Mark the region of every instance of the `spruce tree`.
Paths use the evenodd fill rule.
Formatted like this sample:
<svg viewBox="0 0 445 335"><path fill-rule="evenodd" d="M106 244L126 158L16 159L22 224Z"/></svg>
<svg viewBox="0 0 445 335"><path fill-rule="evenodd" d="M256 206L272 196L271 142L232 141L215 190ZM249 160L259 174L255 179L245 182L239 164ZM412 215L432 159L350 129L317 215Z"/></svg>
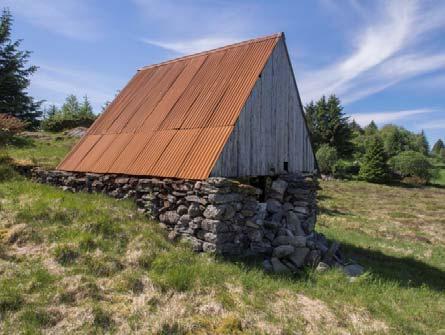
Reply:
<svg viewBox="0 0 445 335"><path fill-rule="evenodd" d="M421 133L416 135L415 139L415 143L418 149L417 151L418 151L426 156L428 155L429 151L429 143L423 130L422 129Z"/></svg>
<svg viewBox="0 0 445 335"><path fill-rule="evenodd" d="M434 144L432 149L432 153L436 155L440 155L441 150L445 148L445 146L442 140L440 139L438 140L437 140L435 144Z"/></svg>
<svg viewBox="0 0 445 335"><path fill-rule="evenodd" d="M331 95L328 99L324 96L315 103L311 102L305 106L305 114L309 130L311 133L312 142L315 150L318 150L322 144L326 144L336 149L340 157L348 156L352 153L353 147L351 142L352 134L348 119L343 112L343 108L341 105L340 101L335 95Z"/></svg>
<svg viewBox="0 0 445 335"><path fill-rule="evenodd" d="M95 117L92 106L86 95L83 98L83 100L79 107L79 117L83 119L95 119Z"/></svg>
<svg viewBox="0 0 445 335"><path fill-rule="evenodd" d="M365 133L367 136L376 135L378 131L378 128L375 122L372 120L364 129Z"/></svg>
<svg viewBox="0 0 445 335"><path fill-rule="evenodd" d="M30 83L30 76L37 70L37 66L28 66L27 63L30 55L30 51L19 51L21 40L13 41L11 39L12 16L8 10L4 9L0 19L0 113L12 115L26 122L29 128L35 128L39 123L38 118L43 114L40 108L42 101L36 101L28 95L26 90Z"/></svg>
<svg viewBox="0 0 445 335"><path fill-rule="evenodd" d="M366 151L359 173L359 177L364 180L375 183L382 183L388 180L388 171L387 158L385 152L383 143L380 137L374 136L367 146Z"/></svg>

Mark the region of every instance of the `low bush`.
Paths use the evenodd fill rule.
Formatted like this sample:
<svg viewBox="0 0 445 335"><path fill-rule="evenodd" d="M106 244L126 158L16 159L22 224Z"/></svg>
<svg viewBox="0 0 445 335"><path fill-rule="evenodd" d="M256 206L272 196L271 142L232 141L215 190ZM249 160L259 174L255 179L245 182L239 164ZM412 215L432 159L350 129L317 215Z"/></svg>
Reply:
<svg viewBox="0 0 445 335"><path fill-rule="evenodd" d="M1 114L0 112L0 144L8 142L9 139L15 135L25 130L26 124L26 123L19 119L13 116L6 114Z"/></svg>
<svg viewBox="0 0 445 335"><path fill-rule="evenodd" d="M334 166L334 176L337 178L350 178L351 176L358 175L360 168L360 164L356 161L354 161L338 160Z"/></svg>
<svg viewBox="0 0 445 335"><path fill-rule="evenodd" d="M392 169L395 173L399 175L403 178L409 178L413 181L417 180L417 183L426 183L433 177L434 173L434 168L427 157L419 152L411 151L405 151L392 158L390 161L390 165Z"/></svg>
<svg viewBox="0 0 445 335"><path fill-rule="evenodd" d="M318 165L318 167L321 173L326 174L332 174L334 171L334 167L336 163L338 158L336 149L328 145L324 144L318 149L316 153L316 157Z"/></svg>

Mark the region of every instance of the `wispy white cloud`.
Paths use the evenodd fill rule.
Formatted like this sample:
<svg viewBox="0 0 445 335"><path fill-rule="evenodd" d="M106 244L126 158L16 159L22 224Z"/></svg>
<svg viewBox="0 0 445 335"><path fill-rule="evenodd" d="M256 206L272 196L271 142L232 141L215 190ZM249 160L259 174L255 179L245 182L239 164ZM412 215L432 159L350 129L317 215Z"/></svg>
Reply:
<svg viewBox="0 0 445 335"><path fill-rule="evenodd" d="M181 54L190 54L212 49L226 45L235 43L240 41L242 39L238 39L223 37L204 37L206 38L201 38L186 40L180 40L171 42L152 40L143 38L142 41L148 44L152 45Z"/></svg>
<svg viewBox="0 0 445 335"><path fill-rule="evenodd" d="M376 112L370 113L359 113L351 115L351 119L353 119L359 124L363 126L368 125L372 120L378 124L382 124L395 121L406 118L422 114L432 113L437 110L430 108L424 108L422 109L417 109L397 111Z"/></svg>
<svg viewBox="0 0 445 335"><path fill-rule="evenodd" d="M249 32L254 25L255 6L251 3L219 1L215 2L185 0L181 1L165 0L132 0L145 20L149 20L157 28L147 33L145 37L139 39L143 42L152 45L180 54L192 53L215 48L240 41L250 36Z"/></svg>
<svg viewBox="0 0 445 335"><path fill-rule="evenodd" d="M420 129L445 129L445 119L440 119L438 120L430 121L423 123L422 122L419 126Z"/></svg>
<svg viewBox="0 0 445 335"><path fill-rule="evenodd" d="M434 7L428 7L414 0L380 2L382 8L374 13L365 29L358 32L353 41L353 51L346 57L323 68L313 71L308 71L303 74L301 82L302 98L306 101L315 99L324 94L334 93L340 96L344 103L349 103L383 90L403 80L438 69L444 65L445 51L441 53L421 53L414 51L421 43L427 34L445 26L445 21L439 18L445 16L445 6L439 4ZM431 20L425 19L431 14Z"/></svg>
<svg viewBox="0 0 445 335"><path fill-rule="evenodd" d="M80 0L59 0L55 1L51 0L3 0L2 5L10 8L14 15L20 16L27 20L32 24L59 35L79 40L94 40L100 36L97 19L91 12L91 8L86 1Z"/></svg>
<svg viewBox="0 0 445 335"><path fill-rule="evenodd" d="M33 94L38 98L44 99L48 100L57 105L61 104L67 95L73 94L79 97L87 95L91 102L95 111L100 111L101 106L106 102L113 99L117 90L123 85L124 81L114 77L80 69L71 69L58 66L48 65L43 64L39 66L39 71L34 75L30 89Z"/></svg>

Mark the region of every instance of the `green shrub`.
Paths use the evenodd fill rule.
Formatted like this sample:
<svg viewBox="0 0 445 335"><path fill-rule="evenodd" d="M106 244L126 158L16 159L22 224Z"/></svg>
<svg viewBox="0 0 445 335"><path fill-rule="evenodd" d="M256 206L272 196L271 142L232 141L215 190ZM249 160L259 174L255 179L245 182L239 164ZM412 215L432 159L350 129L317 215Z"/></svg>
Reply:
<svg viewBox="0 0 445 335"><path fill-rule="evenodd" d="M428 158L424 155L418 152L414 151L405 151L392 158L390 162L391 167L394 172L399 175L403 178L414 177L418 178L424 182L428 182L432 178L433 174L433 167Z"/></svg>
<svg viewBox="0 0 445 335"><path fill-rule="evenodd" d="M334 167L337 161L337 153L336 149L326 144L321 145L321 146L316 153L316 157L319 169L321 173L328 174L332 174L334 171Z"/></svg>
<svg viewBox="0 0 445 335"><path fill-rule="evenodd" d="M41 124L42 128L47 131L57 132L78 127L88 127L95 121L96 117L93 112L92 107L86 96L83 102L79 104L77 97L73 95L69 95L66 99L64 105L59 109L53 105L46 111L46 115Z"/></svg>
<svg viewBox="0 0 445 335"><path fill-rule="evenodd" d="M378 183L382 183L388 181L388 171L387 160L382 140L378 136L374 136L370 141L367 146L366 151L359 173L360 178L369 182Z"/></svg>
<svg viewBox="0 0 445 335"><path fill-rule="evenodd" d="M360 164L356 161L354 161L338 160L334 166L334 173L335 177L342 178L347 178L354 175L358 175L360 168Z"/></svg>

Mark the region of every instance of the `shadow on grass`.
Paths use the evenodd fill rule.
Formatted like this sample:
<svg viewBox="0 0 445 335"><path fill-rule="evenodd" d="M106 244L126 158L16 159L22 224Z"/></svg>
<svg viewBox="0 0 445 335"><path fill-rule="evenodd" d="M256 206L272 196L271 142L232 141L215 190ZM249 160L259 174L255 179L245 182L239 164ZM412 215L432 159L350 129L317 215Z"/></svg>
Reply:
<svg viewBox="0 0 445 335"><path fill-rule="evenodd" d="M436 291L443 292L445 289L445 271L409 257L399 257L386 255L379 251L367 249L345 243L341 243L341 252L345 259L352 259L364 267L366 271L370 271L376 278L389 282L395 282L402 287L407 288L415 288L425 286ZM243 258L235 257L227 257L219 256L218 258L224 262L232 262L241 264L249 270L263 270L262 263L263 259L260 257L247 257ZM308 271L302 271L296 274L269 274L271 277L298 280L309 280Z"/></svg>
<svg viewBox="0 0 445 335"><path fill-rule="evenodd" d="M350 244L342 243L341 248L343 255L353 259L370 271L376 276L384 280L396 282L403 287L418 287L425 285L432 289L443 292L445 289L445 271L422 262L411 257L402 257L390 256L376 250L372 250L359 247Z"/></svg>
<svg viewBox="0 0 445 335"><path fill-rule="evenodd" d="M343 216L348 214L337 209L332 209L321 206L318 207L319 213L320 214L324 214L330 216Z"/></svg>

